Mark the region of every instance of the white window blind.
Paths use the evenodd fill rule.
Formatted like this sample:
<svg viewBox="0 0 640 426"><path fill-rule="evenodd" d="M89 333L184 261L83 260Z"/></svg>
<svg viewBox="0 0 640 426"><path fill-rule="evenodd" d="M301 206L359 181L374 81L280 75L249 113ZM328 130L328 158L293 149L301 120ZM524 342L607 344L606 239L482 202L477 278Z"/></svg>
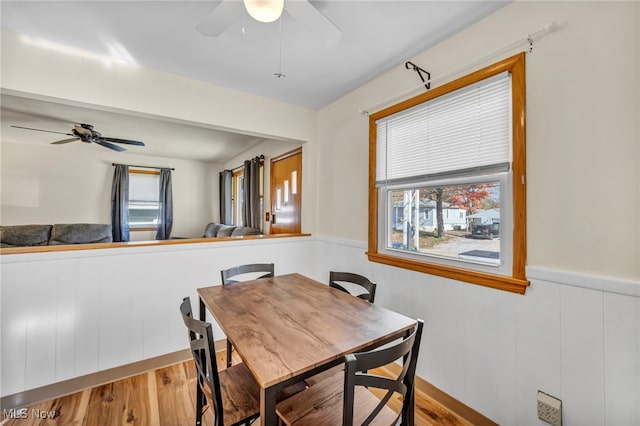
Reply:
<svg viewBox="0 0 640 426"><path fill-rule="evenodd" d="M488 169L492 172L508 170L511 159L512 136L511 125L511 80L509 72L505 72L403 111L376 121L377 133L376 180L377 184L406 182L427 179L431 176L452 176L468 170Z"/></svg>
<svg viewBox="0 0 640 426"><path fill-rule="evenodd" d="M132 201L158 202L159 198L159 174L130 173L129 178L129 200Z"/></svg>

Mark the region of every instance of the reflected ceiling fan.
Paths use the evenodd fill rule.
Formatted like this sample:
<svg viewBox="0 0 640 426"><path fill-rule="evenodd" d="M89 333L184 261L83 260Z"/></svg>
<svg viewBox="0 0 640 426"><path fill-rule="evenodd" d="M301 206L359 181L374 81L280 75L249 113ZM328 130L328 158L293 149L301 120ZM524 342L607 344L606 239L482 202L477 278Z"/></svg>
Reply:
<svg viewBox="0 0 640 426"><path fill-rule="evenodd" d="M119 152L125 151L126 149L120 146L114 144L114 143L140 146L145 146L144 142L133 140L105 137L99 132L94 130L93 125L82 123L84 124L76 124L70 133L47 130L11 125L11 127L30 130L67 135L73 137L67 139L51 142L51 144L63 144L80 140L80 141L88 143L94 143Z"/></svg>
<svg viewBox="0 0 640 426"><path fill-rule="evenodd" d="M206 36L217 37L221 35L235 17L239 16L243 6L254 19L263 22L273 22L279 18L284 10L303 26L311 32L328 43L332 43L338 41L342 35L342 31L308 0L261 0L245 0L241 2L236 0L217 0L211 13L200 22L196 27L199 32Z"/></svg>

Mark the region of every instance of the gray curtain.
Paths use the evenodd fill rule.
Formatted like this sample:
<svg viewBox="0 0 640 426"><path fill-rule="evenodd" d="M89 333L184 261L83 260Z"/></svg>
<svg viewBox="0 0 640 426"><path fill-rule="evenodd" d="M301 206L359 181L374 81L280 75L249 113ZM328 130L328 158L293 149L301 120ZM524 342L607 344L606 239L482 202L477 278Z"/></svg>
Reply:
<svg viewBox="0 0 640 426"><path fill-rule="evenodd" d="M120 164L115 165L111 197L111 213L112 235L114 242L127 242L130 238L128 219L129 179L128 166Z"/></svg>
<svg viewBox="0 0 640 426"><path fill-rule="evenodd" d="M159 223L156 235L156 240L167 240L170 238L173 221L173 207L172 192L171 169L167 168L162 168L160 171L160 179L159 186L160 184L159 199L160 206L159 213Z"/></svg>
<svg viewBox="0 0 640 426"><path fill-rule="evenodd" d="M232 183L233 175L230 170L223 170L219 175L220 219L220 223L225 224L233 224L232 198Z"/></svg>
<svg viewBox="0 0 640 426"><path fill-rule="evenodd" d="M251 160L244 161L244 202L243 217L244 225L255 228L260 229L261 223L260 198L260 171L261 163L259 157L256 157Z"/></svg>

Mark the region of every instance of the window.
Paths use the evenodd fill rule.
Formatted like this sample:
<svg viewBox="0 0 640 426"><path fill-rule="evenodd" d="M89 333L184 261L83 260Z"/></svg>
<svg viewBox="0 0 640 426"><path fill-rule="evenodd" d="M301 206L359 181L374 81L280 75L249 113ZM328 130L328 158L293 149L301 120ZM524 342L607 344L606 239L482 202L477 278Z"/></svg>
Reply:
<svg viewBox="0 0 640 426"><path fill-rule="evenodd" d="M233 224L237 226L244 225L244 198L245 182L244 167L233 171L232 180L232 200L233 220ZM264 183L264 160L260 160L259 177L259 184L260 194L259 196L260 216L263 217Z"/></svg>
<svg viewBox="0 0 640 426"><path fill-rule="evenodd" d="M157 171L129 169L129 200L128 204L129 216L129 226L131 230L156 230L158 225L160 204L159 199L159 187L160 173Z"/></svg>
<svg viewBox="0 0 640 426"><path fill-rule="evenodd" d="M233 208L233 225L243 225L243 213L244 191L244 171L245 170L241 169L233 172L233 196L232 200Z"/></svg>
<svg viewBox="0 0 640 426"><path fill-rule="evenodd" d="M370 201L368 258L373 261L523 294L528 283L525 276L526 241L525 216L525 186L524 54L520 54L374 114L370 118Z"/></svg>

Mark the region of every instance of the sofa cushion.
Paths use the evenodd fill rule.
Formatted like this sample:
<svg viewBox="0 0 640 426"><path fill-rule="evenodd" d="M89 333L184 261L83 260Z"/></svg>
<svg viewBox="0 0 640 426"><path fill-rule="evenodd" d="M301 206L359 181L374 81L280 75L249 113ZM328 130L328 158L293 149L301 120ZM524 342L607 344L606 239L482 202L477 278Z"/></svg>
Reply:
<svg viewBox="0 0 640 426"><path fill-rule="evenodd" d="M52 225L41 225L34 224L30 225L0 226L0 246L4 247L44 246L48 244L52 228Z"/></svg>
<svg viewBox="0 0 640 426"><path fill-rule="evenodd" d="M212 222L207 225L204 232L204 237L206 238L217 237L218 230L224 225L218 223L214 223Z"/></svg>
<svg viewBox="0 0 640 426"><path fill-rule="evenodd" d="M235 228L231 234L231 236L238 236L255 235L259 235L263 233L258 229L251 227L244 226L240 226Z"/></svg>
<svg viewBox="0 0 640 426"><path fill-rule="evenodd" d="M53 225L49 242L50 245L75 244L102 243L112 242L112 232L111 225L105 224L88 224L77 223L73 224L57 224Z"/></svg>
<svg viewBox="0 0 640 426"><path fill-rule="evenodd" d="M236 228L236 226L226 225L221 225L221 226L218 230L216 237L229 237Z"/></svg>

